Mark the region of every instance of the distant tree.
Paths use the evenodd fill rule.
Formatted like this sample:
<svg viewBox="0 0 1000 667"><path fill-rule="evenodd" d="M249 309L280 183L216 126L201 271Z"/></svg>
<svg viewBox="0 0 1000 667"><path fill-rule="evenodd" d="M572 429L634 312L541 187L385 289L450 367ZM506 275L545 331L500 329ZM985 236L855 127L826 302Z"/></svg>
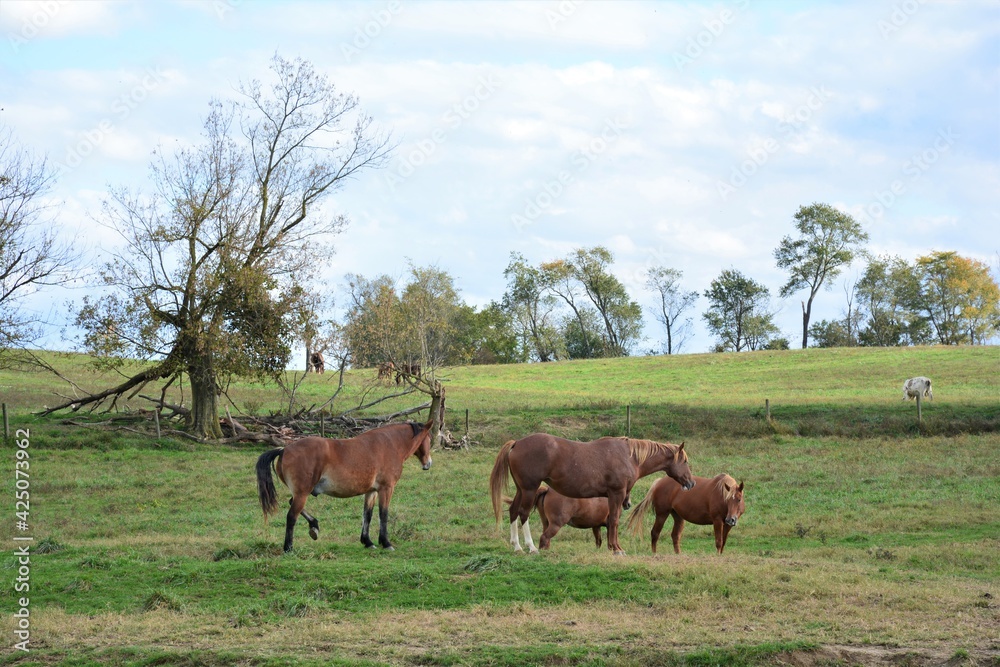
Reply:
<svg viewBox="0 0 1000 667"><path fill-rule="evenodd" d="M563 332L567 357L571 359L591 358L594 350L603 350L604 342L600 334L601 328L601 322L598 314L593 308L585 307L579 313L579 320L575 317L565 317L563 324Z"/></svg>
<svg viewBox="0 0 1000 667"><path fill-rule="evenodd" d="M802 206L795 215L795 225L799 233L798 237L785 236L774 253L778 268L789 270L789 278L779 292L780 298L786 298L802 289L809 289L808 297L802 304L802 349L808 345L809 326L814 298L822 287L831 285L829 281L838 276L843 267L850 264L863 249L862 245L868 241L868 235L852 217L826 204L815 203L809 206Z"/></svg>
<svg viewBox="0 0 1000 667"><path fill-rule="evenodd" d="M761 349L778 330L773 321L773 315L769 310L770 294L767 288L734 269L726 269L717 277L703 295L711 302L709 308L703 315L710 332L718 338L715 349L736 351Z"/></svg>
<svg viewBox="0 0 1000 667"><path fill-rule="evenodd" d="M49 219L45 197L51 190L55 176L45 161L32 155L18 144L10 129L0 129L0 366L11 359L11 351L33 342L41 334L38 317L21 310L24 299L45 287L64 283L70 280L77 255L70 246L58 240L58 227Z"/></svg>
<svg viewBox="0 0 1000 667"><path fill-rule="evenodd" d="M646 270L646 287L657 294L657 305L653 310L654 318L666 328L666 351L668 355L680 351L690 334L691 319L681 320L683 315L696 301L699 295L696 291L684 292L679 285L683 274L680 270L661 266L654 266Z"/></svg>
<svg viewBox="0 0 1000 667"><path fill-rule="evenodd" d="M843 322L839 321L829 321L825 319L810 325L810 336L812 346L820 348L845 347L852 346L852 339Z"/></svg>
<svg viewBox="0 0 1000 667"><path fill-rule="evenodd" d="M546 286L546 278L541 269L529 265L523 256L517 253L511 253L511 260L504 274L508 281L507 288L502 301L502 307L510 316L514 328L533 358L541 362L551 361L558 358L559 334L555 322L556 297L549 293Z"/></svg>
<svg viewBox="0 0 1000 667"><path fill-rule="evenodd" d="M858 299L858 311L861 321L858 337L860 345L881 347L920 344L931 341L931 331L927 320L917 312L920 286L913 268L903 259L893 256L880 256L870 260L856 287Z"/></svg>
<svg viewBox="0 0 1000 667"><path fill-rule="evenodd" d="M614 258L611 252L602 246L597 246L587 249L577 249L571 256L571 263L575 275L599 315L604 326L604 356L627 356L642 336L642 310L640 305L629 296L623 283L609 271Z"/></svg>
<svg viewBox="0 0 1000 667"><path fill-rule="evenodd" d="M586 305L585 297L580 294L582 287L577 278L575 268L571 262L563 259L541 264L540 268L546 289L565 303L572 312L579 330L586 333L580 335L578 339L583 348L577 350L577 355L573 358L589 358L601 356L601 347L590 343L600 339L600 334L590 328L598 324L591 318L585 317ZM562 333L565 334L565 326Z"/></svg>
<svg viewBox="0 0 1000 667"><path fill-rule="evenodd" d="M91 350L112 353L116 359L143 358L153 362L115 387L53 408L92 404L134 392L149 382L165 379L171 383L183 375L191 386L190 432L199 437L221 437L216 400L228 376L267 378L283 371L289 360L293 335L294 285L305 283L328 250L321 242L344 227L345 218L322 213L321 203L359 172L383 164L391 147L366 116L357 117L357 99L341 93L307 62L273 57L271 68L276 81L268 88L255 80L238 88L242 99L228 107L214 102L204 126L204 140L196 147L179 149L172 158L158 152L152 166L152 189L144 193L117 188L104 207L102 218L125 242L101 272L109 295L85 302L77 318Z"/></svg>
<svg viewBox="0 0 1000 667"><path fill-rule="evenodd" d="M528 362L528 351L505 309L498 302L492 302L480 311L463 304L457 327L457 346L461 351L457 362L463 364L502 364Z"/></svg>
<svg viewBox="0 0 1000 667"><path fill-rule="evenodd" d="M920 283L919 305L933 326L937 339L942 345L973 344L985 344L998 330L1000 323L1000 287L991 275L988 265L977 260L963 257L954 252L935 252L929 255L918 258L916 262L916 275Z"/></svg>

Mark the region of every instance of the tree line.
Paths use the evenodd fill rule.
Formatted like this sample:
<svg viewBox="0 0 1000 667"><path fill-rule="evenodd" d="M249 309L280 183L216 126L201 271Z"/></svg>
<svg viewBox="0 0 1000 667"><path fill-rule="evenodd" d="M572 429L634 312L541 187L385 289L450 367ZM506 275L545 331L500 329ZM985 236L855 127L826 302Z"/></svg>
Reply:
<svg viewBox="0 0 1000 667"><path fill-rule="evenodd" d="M99 290L76 307L74 324L82 333L79 345L99 363L122 374L119 383L50 409L96 406L135 396L151 385L159 389L161 405L167 388L184 380L191 389L188 429L198 437L219 438L218 400L233 377L281 382L295 346L328 353L340 368L391 365L408 386L431 395L436 410L445 398L434 369L457 364L541 362L637 354L643 341L643 308L613 271L614 256L605 246L579 247L567 255L534 264L518 253L510 254L504 294L482 309L465 304L453 277L440 267L410 265L404 277L348 275L342 317L335 321L315 275L329 251L324 241L344 228L346 218L324 214L320 205L357 173L383 166L395 146L349 94L342 93L307 61L273 57L270 86L254 79L238 86L234 102L212 101L197 145L153 154L148 189L112 188L96 217L120 236L121 245L96 272ZM802 347L852 345L985 344L1000 331L1000 288L984 263L949 252L934 252L909 263L898 257L868 257L867 234L852 217L824 203L802 206L794 217L795 233L783 238L773 257L789 277L778 293L782 299L802 292ZM45 324L22 309L25 299L43 288L70 280L80 259L54 235L51 211L43 203L55 180L47 163L19 146L9 131L0 131L0 363L22 363ZM663 329L665 354L679 353L691 336L693 310L701 296L709 303L702 316L718 352L790 347L775 324L770 289L734 268L725 269L701 292L686 289L678 267L650 266L644 282L656 305L648 311ZM869 259L862 277L846 289L846 311L836 320L812 322L813 302L852 262Z"/></svg>

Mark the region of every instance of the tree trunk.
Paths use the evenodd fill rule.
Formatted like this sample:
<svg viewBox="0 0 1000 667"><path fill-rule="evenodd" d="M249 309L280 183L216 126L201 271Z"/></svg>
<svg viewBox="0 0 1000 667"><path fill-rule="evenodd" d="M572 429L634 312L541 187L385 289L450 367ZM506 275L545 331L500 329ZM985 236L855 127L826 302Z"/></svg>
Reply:
<svg viewBox="0 0 1000 667"><path fill-rule="evenodd" d="M198 437L208 439L219 439L223 437L219 421L217 404L218 390L218 385L212 365L210 355L202 355L196 360L201 363L189 365L188 370L192 393L192 405L188 420L189 432Z"/></svg>
<svg viewBox="0 0 1000 667"><path fill-rule="evenodd" d="M432 398L430 409L430 417L433 421L431 429L431 441L432 447L441 447L441 432L444 426L445 388L440 382L434 381L433 385Z"/></svg>

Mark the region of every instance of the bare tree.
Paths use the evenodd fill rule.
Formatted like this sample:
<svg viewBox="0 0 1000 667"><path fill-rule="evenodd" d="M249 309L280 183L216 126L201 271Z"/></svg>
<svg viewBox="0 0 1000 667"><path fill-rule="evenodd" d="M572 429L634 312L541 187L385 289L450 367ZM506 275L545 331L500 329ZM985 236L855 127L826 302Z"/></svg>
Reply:
<svg viewBox="0 0 1000 667"><path fill-rule="evenodd" d="M646 287L658 295L658 302L653 311L654 316L666 329L666 354L673 354L675 350L679 352L690 334L691 319L681 320L682 314L693 305L699 296L695 291L686 292L681 290L680 281L683 274L680 270L661 266L652 266L646 272Z"/></svg>
<svg viewBox="0 0 1000 667"><path fill-rule="evenodd" d="M197 437L220 438L217 401L223 378L234 375L267 378L283 371L289 359L298 284L307 281L325 253L322 244L346 225L345 217L322 214L320 204L359 171L382 165L391 149L388 138L376 131L370 118L359 113L357 98L341 93L308 62L274 57L271 66L275 82L269 87L256 80L239 87L240 100L228 106L213 102L200 146L180 150L171 158L158 153L152 165L152 192L114 191L104 207L102 218L125 242L102 272L110 295L84 305L77 320L87 333L88 346L112 355L142 357L154 363L114 387L53 409L94 404L135 392L149 382L186 376L191 388L190 431Z"/></svg>
<svg viewBox="0 0 1000 667"><path fill-rule="evenodd" d="M41 333L41 322L39 317L23 310L24 300L45 287L66 283L71 279L76 257L70 245L59 241L56 228L49 218L50 209L45 200L53 185L55 175L44 159L37 158L17 143L10 128L2 128L0 132L0 364L10 360L10 351L33 343Z"/></svg>

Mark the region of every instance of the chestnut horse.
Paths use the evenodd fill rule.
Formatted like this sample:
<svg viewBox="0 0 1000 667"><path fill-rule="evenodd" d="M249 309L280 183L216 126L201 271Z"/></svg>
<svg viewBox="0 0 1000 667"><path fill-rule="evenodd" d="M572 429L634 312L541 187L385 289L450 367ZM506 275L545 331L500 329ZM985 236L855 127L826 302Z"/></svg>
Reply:
<svg viewBox="0 0 1000 667"><path fill-rule="evenodd" d="M601 527L607 527L609 512L607 499L602 497L588 498L570 498L542 485L536 495L534 506L538 513L542 523L543 529L539 544L539 549L548 549L552 539L564 525L582 529L592 529L596 545L599 549L602 544ZM628 510L631 506L630 497L626 496L622 508Z"/></svg>
<svg viewBox="0 0 1000 667"><path fill-rule="evenodd" d="M500 520L503 493L509 482L507 477L512 475L517 490L509 509L511 543L516 551L522 550L517 535L516 520L520 519L525 540L531 554L538 551L532 540L528 518L540 485L543 481L563 495L574 498L607 497L609 547L616 554L625 554L618 541L618 522L623 504L637 479L658 471L664 471L687 488L694 486L684 445L613 437L606 437L586 443L573 441L542 433L535 433L519 440L505 443L498 454L490 479L491 497L497 524Z"/></svg>
<svg viewBox="0 0 1000 667"><path fill-rule="evenodd" d="M325 494L340 498L364 495L361 541L365 547L374 548L368 532L377 495L379 506L379 544L386 549L394 549L387 536L388 509L394 488L401 475L404 461L412 455L419 459L425 471L431 467L431 421L423 425L411 422L385 425L352 438L340 440L306 436L282 448L273 449L262 454L256 464L259 499L266 519L277 510L278 502L272 475L272 462L279 478L291 490L290 509L287 513L284 552L292 550L294 526L300 513L310 525L309 536L318 540L319 523L316 519L304 511L307 495Z"/></svg>
<svg viewBox="0 0 1000 667"><path fill-rule="evenodd" d="M681 536L686 521L699 525L713 525L717 552L722 554L729 533L745 510L743 494L744 484L723 473L711 479L695 476L696 490L681 493L681 486L668 477L661 478L654 483L645 497L636 507L628 523L628 528L635 534L639 534L642 529L644 515L651 505L655 511L656 519L651 532L652 552L656 553L656 545L667 516L673 516L674 522L671 535L675 553L680 553Z"/></svg>

